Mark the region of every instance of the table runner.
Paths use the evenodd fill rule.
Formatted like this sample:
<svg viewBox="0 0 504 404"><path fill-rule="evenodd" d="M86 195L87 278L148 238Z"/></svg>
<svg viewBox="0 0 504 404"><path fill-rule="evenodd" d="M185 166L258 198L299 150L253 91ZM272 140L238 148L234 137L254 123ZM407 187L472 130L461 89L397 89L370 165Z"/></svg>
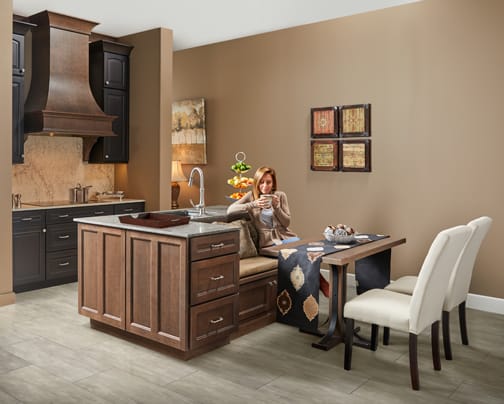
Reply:
<svg viewBox="0 0 504 404"><path fill-rule="evenodd" d="M320 270L321 259L324 255L331 254L384 238L389 236L367 234L368 239L358 239L355 243L346 245L337 244L323 240L309 243L291 248L287 244L285 248L279 251L278 258L277 320L278 322L298 327L303 330L316 332L318 328L319 304ZM317 246L322 251L309 251Z"/></svg>

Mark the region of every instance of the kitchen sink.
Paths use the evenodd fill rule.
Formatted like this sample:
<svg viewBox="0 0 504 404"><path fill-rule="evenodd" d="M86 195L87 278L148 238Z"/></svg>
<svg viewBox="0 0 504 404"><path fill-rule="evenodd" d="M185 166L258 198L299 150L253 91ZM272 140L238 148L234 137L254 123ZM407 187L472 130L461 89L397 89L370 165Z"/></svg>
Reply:
<svg viewBox="0 0 504 404"><path fill-rule="evenodd" d="M189 216L191 221L204 222L211 223L209 222L224 220L226 216L226 211L221 209L215 209L207 208L204 213L200 215L199 210L194 208L190 208L188 209L172 210L156 212L162 214L171 214L183 216Z"/></svg>

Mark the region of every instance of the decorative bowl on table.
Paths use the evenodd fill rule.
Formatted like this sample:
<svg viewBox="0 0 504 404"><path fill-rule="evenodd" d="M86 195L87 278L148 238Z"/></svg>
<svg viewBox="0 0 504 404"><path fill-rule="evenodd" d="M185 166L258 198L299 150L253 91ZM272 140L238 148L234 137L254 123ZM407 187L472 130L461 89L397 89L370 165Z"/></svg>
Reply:
<svg viewBox="0 0 504 404"><path fill-rule="evenodd" d="M327 226L323 233L325 239L330 242L334 242L338 244L352 244L355 240L355 233L354 229L348 226L341 224L336 225L338 226L332 226L334 225Z"/></svg>

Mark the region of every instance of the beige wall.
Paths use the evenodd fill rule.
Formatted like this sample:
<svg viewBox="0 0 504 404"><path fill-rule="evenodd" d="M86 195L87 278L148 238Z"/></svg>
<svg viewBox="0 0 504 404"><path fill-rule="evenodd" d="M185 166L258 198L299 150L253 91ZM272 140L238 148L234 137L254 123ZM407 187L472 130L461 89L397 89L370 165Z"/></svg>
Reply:
<svg viewBox="0 0 504 404"><path fill-rule="evenodd" d="M172 66L172 30L162 28L148 31L120 38L119 41L135 46L130 55L130 159L128 165L117 165L115 182L117 188L125 190L127 195L146 199L146 210L170 209L171 203L171 132Z"/></svg>
<svg viewBox="0 0 504 404"><path fill-rule="evenodd" d="M435 234L441 229L468 221L481 215L494 217L494 224L480 252L471 287L473 293L504 298L503 250L499 243L504 227L501 155L504 149L502 107L504 54L502 50L504 2L497 0L426 0L417 3L174 53L174 99L205 97L207 105L208 166L204 166L208 204L225 204L224 196L233 191L225 182L232 174L229 168L237 151L245 151L252 166L271 165L277 169L280 188L287 192L293 216L292 228L302 236L319 235L327 224L346 223L361 231L385 233L407 237L407 244L393 251L393 278L406 274L416 274ZM309 171L310 107L372 103L372 173L338 173ZM183 183L180 203L187 206L189 191Z"/></svg>
<svg viewBox="0 0 504 404"><path fill-rule="evenodd" d="M0 131L0 173L0 223L2 223L2 230L0 234L0 306L15 302L15 296L12 290L12 231L11 208L11 197L12 125L12 62L10 58L4 56L0 61L0 95ZM0 4L0 47L5 55L11 55L12 39L12 2L3 0Z"/></svg>

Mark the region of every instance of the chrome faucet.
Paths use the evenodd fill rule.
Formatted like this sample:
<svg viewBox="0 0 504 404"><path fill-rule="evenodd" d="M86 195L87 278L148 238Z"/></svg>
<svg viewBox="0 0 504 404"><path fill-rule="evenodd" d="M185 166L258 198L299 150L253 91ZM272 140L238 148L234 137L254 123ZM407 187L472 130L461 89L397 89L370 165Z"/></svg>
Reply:
<svg viewBox="0 0 504 404"><path fill-rule="evenodd" d="M191 205L199 210L199 216L201 216L205 214L204 181L204 175L202 169L198 167L195 167L191 170L189 178L188 185L190 187L192 186L194 173L197 172L199 173L200 181L199 193L200 198L199 202L196 206L190 198L190 201Z"/></svg>

